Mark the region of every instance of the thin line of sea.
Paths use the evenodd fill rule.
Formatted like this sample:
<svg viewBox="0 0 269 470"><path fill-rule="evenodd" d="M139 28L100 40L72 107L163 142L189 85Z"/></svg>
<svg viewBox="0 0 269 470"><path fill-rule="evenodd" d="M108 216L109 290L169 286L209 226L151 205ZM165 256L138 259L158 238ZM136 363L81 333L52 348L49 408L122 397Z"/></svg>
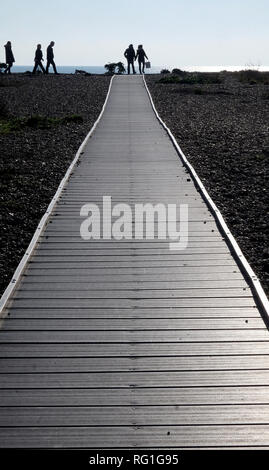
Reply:
<svg viewBox="0 0 269 470"><path fill-rule="evenodd" d="M148 73L159 73L163 69L167 69L171 71L174 68L178 68L182 70L193 72L195 71L200 72L218 72L226 70L227 71L237 71L249 69L253 69L261 71L269 71L269 66L264 66L248 64L247 65L227 66L223 65L215 66L179 66L175 67L159 66L153 66L145 71ZM65 66L57 65L58 72L64 74L73 74L77 70L83 70L86 72L94 74L102 74L106 72L103 66L80 66L82 65L75 66L73 65L69 66ZM32 71L34 65L14 65L12 69L12 73L23 73L27 71ZM52 67L51 72L53 73Z"/></svg>

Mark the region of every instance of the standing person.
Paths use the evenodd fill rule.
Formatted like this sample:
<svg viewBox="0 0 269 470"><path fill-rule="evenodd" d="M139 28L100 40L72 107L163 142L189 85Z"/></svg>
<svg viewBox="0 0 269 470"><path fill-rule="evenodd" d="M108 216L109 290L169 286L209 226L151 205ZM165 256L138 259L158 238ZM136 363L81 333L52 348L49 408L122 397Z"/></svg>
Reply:
<svg viewBox="0 0 269 470"><path fill-rule="evenodd" d="M42 61L44 60L43 57L43 53L41 49L41 44L37 44L37 48L35 53L35 57L34 59L35 65L32 73L35 74L36 71L38 67L39 66L42 70L45 75L46 72L43 66Z"/></svg>
<svg viewBox="0 0 269 470"><path fill-rule="evenodd" d="M4 72L5 73L11 74L11 70L10 70L13 65L13 64L15 61L14 56L12 50L11 43L12 42L8 41L7 42L4 47L5 47L6 62L7 66Z"/></svg>
<svg viewBox="0 0 269 470"><path fill-rule="evenodd" d="M139 72L144 74L145 66L145 57L148 61L148 58L143 48L143 45L138 45L138 47L135 59L135 61L138 57L139 68ZM142 67L142 72L141 69L141 65Z"/></svg>
<svg viewBox="0 0 269 470"><path fill-rule="evenodd" d="M54 56L53 47L55 44L52 40L47 48L47 59L46 74L48 74L49 68L52 64L55 75L56 74L58 74L54 60Z"/></svg>
<svg viewBox="0 0 269 470"><path fill-rule="evenodd" d="M134 66L135 55L135 51L132 44L130 44L128 48L125 50L124 55L127 60L128 64L128 74L130 74L130 66L132 66L133 74L137 73L136 72Z"/></svg>

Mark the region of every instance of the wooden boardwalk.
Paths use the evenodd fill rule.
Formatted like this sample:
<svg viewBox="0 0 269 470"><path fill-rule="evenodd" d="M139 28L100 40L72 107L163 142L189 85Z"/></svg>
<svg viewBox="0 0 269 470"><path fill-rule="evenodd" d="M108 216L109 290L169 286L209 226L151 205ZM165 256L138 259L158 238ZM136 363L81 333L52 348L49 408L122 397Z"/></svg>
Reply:
<svg viewBox="0 0 269 470"><path fill-rule="evenodd" d="M152 448L269 448L269 335L249 287L199 192L183 166L173 145L153 112L142 77L115 77L104 114L69 181L28 265L24 275L5 310L0 332L0 446L6 448L14 447L101 448L139 447ZM86 203L101 204L103 195L112 196L112 204L123 202L133 207L137 202L189 204L189 244L185 251L171 251L166 240L107 240L83 241L80 236L80 207Z"/></svg>

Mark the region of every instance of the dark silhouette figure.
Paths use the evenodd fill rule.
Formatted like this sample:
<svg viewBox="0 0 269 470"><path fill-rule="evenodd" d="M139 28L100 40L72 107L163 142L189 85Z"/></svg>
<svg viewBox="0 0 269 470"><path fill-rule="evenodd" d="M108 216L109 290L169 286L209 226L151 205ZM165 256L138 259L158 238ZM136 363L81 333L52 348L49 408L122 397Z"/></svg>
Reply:
<svg viewBox="0 0 269 470"><path fill-rule="evenodd" d="M136 72L134 66L135 55L135 51L132 44L125 50L124 55L127 60L128 66L128 74L130 74L130 66L132 66L132 70L134 75Z"/></svg>
<svg viewBox="0 0 269 470"><path fill-rule="evenodd" d="M34 75L38 67L39 66L45 75L46 72L43 66L42 61L44 60L43 57L43 53L41 49L41 44L37 44L37 48L35 54L35 56L34 60L35 64L32 74L33 73Z"/></svg>
<svg viewBox="0 0 269 470"><path fill-rule="evenodd" d="M52 64L55 75L56 74L58 74L54 60L54 56L53 47L55 43L53 42L55 41L51 41L48 47L47 48L47 59L46 74L48 74L49 68Z"/></svg>
<svg viewBox="0 0 269 470"><path fill-rule="evenodd" d="M145 66L145 58L148 59L148 58L143 48L143 45L138 45L138 47L135 59L135 61L138 57L139 68L139 72L144 74Z"/></svg>
<svg viewBox="0 0 269 470"><path fill-rule="evenodd" d="M9 40L4 47L5 47L6 62L7 66L4 72L10 74L11 72L11 68L13 65L13 64L15 61L11 46L11 42Z"/></svg>

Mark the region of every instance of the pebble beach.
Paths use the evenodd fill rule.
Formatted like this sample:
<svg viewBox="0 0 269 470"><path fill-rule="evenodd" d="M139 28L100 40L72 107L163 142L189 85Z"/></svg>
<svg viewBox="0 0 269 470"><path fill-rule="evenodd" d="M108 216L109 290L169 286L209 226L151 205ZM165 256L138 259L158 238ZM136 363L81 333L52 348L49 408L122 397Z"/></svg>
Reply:
<svg viewBox="0 0 269 470"><path fill-rule="evenodd" d="M268 246L269 224L268 210L269 204L268 190L269 148L269 84L268 73L260 74L261 81L251 80L241 81L238 73L224 73L218 75L220 83L202 84L160 83L161 75L147 75L146 79L158 113L172 131L185 155L200 177L211 197L222 213L228 226L268 295L269 291L269 251Z"/></svg>
<svg viewBox="0 0 269 470"><path fill-rule="evenodd" d="M28 76L15 74L10 76L0 77L0 123L11 122L11 129L3 126L0 135L0 175L0 214L1 220L0 261L0 289L2 294L8 284L30 241L40 220L56 191L60 182L67 170L79 147L100 113L106 97L111 77L101 76L80 76L70 75ZM22 120L22 126L17 126L16 117Z"/></svg>

